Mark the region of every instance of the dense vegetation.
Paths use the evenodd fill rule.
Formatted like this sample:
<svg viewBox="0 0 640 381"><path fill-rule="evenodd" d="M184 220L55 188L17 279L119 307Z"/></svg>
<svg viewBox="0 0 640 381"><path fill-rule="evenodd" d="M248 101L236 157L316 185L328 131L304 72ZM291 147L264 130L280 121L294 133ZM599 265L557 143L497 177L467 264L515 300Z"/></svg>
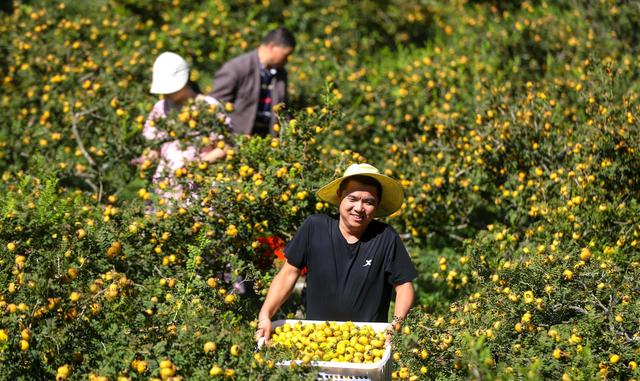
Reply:
<svg viewBox="0 0 640 381"><path fill-rule="evenodd" d="M282 355L270 349L255 353L253 335L258 308L277 267L272 254L276 236L286 241L309 213L333 211L315 197L314 190L354 162L369 162L402 181L407 197L401 211L385 220L401 233L419 271L416 305L400 333L394 336L394 377L401 379L563 379L637 379L640 353L639 156L638 99L640 13L634 3L611 1L350 1L287 1L103 0L63 2L32 0L3 6L0 24L0 68L2 117L0 144L0 378L9 380L72 379L291 379L292 372L314 379L312 368L280 369L273 365ZM299 44L290 63L291 101L282 111L279 138L228 137L234 154L217 164L193 162L175 177L195 189L193 199L176 204L160 199L151 182L155 163L129 164L151 145L141 137L142 127L155 98L148 94L153 59L165 49L184 55L192 65L192 78L207 93L213 72L228 59L257 45L264 31L281 24L295 32ZM192 106L170 116L163 126L186 141L193 129L223 131L213 109ZM239 296L234 285L240 275L248 292ZM280 315L292 314L300 307L292 302Z"/></svg>

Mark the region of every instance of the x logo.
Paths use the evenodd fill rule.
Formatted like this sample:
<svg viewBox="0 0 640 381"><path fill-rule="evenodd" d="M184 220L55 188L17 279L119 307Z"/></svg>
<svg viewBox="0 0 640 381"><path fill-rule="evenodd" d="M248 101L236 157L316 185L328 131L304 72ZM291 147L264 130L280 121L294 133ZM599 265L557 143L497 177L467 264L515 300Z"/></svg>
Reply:
<svg viewBox="0 0 640 381"><path fill-rule="evenodd" d="M371 266L372 262L372 259L368 259L366 260L365 261L365 265L364 263L363 267Z"/></svg>

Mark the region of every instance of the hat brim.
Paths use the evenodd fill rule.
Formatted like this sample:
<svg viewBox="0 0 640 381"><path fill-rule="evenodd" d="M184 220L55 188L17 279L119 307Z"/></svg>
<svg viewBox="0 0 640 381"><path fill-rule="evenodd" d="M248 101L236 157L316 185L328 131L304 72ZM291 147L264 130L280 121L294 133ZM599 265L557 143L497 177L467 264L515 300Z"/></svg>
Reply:
<svg viewBox="0 0 640 381"><path fill-rule="evenodd" d="M350 177L359 176L365 176L370 177L376 180L381 184L382 190L382 198L379 203L375 215L377 217L382 217L390 215L396 212L402 206L404 199L404 191L399 182L385 175L374 173L360 173L341 177L332 181L317 191L317 196L324 201L334 205L339 206L340 202L337 192L341 183Z"/></svg>

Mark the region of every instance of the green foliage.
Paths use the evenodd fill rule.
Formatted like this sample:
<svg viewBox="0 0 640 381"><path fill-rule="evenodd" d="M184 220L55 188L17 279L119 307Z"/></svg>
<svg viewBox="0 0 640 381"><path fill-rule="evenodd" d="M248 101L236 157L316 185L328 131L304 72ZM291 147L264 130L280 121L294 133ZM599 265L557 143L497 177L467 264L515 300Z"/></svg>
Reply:
<svg viewBox="0 0 640 381"><path fill-rule="evenodd" d="M212 1L168 0L150 2L116 1L53 3L46 1L15 2L13 13L1 13L0 39L3 121L0 132L0 368L2 379L169 379L206 379L217 366L228 379L291 379L292 374L314 380L313 368L279 369L274 363L282 358L270 348L254 353L255 316L279 264L265 241L290 238L305 217L314 212L334 213L331 206L316 199L315 190L354 162L369 162L402 182L406 198L402 210L386 219L403 237L419 271L416 304L401 333L394 336L394 375L410 379L637 379L640 350L639 260L639 169L637 6L618 2L406 2ZM158 162L149 159L137 166L129 163L158 146L140 134L155 98L147 95L152 61L161 51L172 50L189 59L193 77L207 93L213 73L226 60L256 46L267 29L282 24L294 31L299 44L288 66L291 102L279 114L278 137L261 138L230 135L220 116L223 110L193 103L156 122L156 127L182 143L204 149L221 135L228 156L214 163L196 160L153 184ZM297 312L299 306L292 302L278 317ZM178 186L187 191L184 197L168 197ZM205 350L205 343L215 343L215 350Z"/></svg>

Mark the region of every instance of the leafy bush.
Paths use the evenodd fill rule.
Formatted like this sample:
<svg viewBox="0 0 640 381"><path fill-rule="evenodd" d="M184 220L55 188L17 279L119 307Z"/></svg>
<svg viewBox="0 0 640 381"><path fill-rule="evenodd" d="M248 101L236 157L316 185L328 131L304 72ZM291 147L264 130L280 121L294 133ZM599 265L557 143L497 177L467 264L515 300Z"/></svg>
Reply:
<svg viewBox="0 0 640 381"><path fill-rule="evenodd" d="M309 213L335 211L315 197L315 190L354 162L369 162L402 182L407 197L401 210L387 219L402 235L419 270L417 302L408 320L393 339L395 379L637 379L639 355L638 224L638 51L633 33L638 13L633 4L605 1L589 4L570 2L331 2L127 1L96 1L85 3L15 2L13 12L1 14L0 35L3 123L0 129L0 263L0 373L4 379L207 379L291 379L291 373L314 380L313 368L279 369L274 363L282 357L270 349L254 353L255 316L277 267L270 243L286 241ZM262 138L228 135L215 110L191 104L157 123L184 144L206 145L207 133L226 133L227 159L214 163L194 161L169 176L190 194L181 200L169 199L152 180L157 163L128 164L154 145L140 135L153 99L146 95L153 58L168 49L189 58L193 78L207 93L214 70L228 59L257 45L264 31L282 23L295 32L299 45L289 65L292 102L279 113L279 137ZM278 317L304 312L293 302Z"/></svg>

